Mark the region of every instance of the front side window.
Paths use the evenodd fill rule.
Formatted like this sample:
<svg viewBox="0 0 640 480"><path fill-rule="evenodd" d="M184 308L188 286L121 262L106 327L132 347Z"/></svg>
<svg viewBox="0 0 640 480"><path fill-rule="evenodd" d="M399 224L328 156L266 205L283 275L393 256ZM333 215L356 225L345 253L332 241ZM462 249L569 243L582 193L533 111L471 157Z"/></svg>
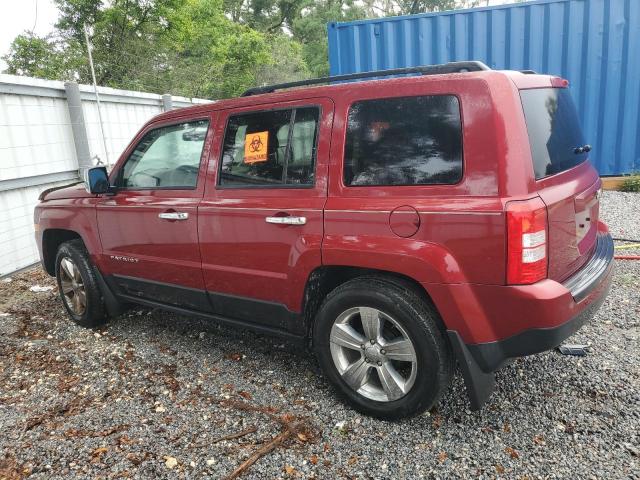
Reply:
<svg viewBox="0 0 640 480"><path fill-rule="evenodd" d="M225 186L308 186L314 184L314 177L319 111L318 107L305 107L296 109L256 112L234 115L229 118L225 135L219 184Z"/></svg>
<svg viewBox="0 0 640 480"><path fill-rule="evenodd" d="M208 120L201 120L162 127L149 131L138 144L124 165L118 180L118 186L124 188L195 188L204 144L209 124Z"/></svg>
<svg viewBox="0 0 640 480"><path fill-rule="evenodd" d="M442 184L454 184L459 182L462 176L462 135L460 111L458 99L452 95L441 95L378 99L356 102L351 106L348 116L344 162L344 183L348 186L388 186Z"/></svg>

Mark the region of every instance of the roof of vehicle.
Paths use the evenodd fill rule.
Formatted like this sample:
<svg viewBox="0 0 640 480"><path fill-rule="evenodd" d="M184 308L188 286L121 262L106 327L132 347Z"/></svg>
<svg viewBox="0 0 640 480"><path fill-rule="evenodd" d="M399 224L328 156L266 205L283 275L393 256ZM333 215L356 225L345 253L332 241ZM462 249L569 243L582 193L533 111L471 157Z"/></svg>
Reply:
<svg viewBox="0 0 640 480"><path fill-rule="evenodd" d="M391 93L396 85L416 84L465 80L471 82L480 82L490 83L500 78L509 78L518 89L540 88L555 86L553 81L560 78L558 77L533 73L508 70L489 70L467 72L397 77L379 78L319 85L304 86L279 90L272 92L254 94L216 101L211 103L182 108L163 113L155 117L152 121L165 120L175 117L209 112L233 108L322 97L333 97L347 91L370 88L372 83L379 84L383 81Z"/></svg>

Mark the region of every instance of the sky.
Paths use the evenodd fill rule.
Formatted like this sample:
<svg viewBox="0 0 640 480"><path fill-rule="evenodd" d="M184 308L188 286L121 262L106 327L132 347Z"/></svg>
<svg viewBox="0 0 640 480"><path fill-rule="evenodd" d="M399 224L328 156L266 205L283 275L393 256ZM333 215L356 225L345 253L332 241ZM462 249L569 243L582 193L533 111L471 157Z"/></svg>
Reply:
<svg viewBox="0 0 640 480"><path fill-rule="evenodd" d="M7 54L11 43L16 36L26 30L33 30L38 35L45 35L51 32L58 17L58 11L54 4L53 0L0 0L0 6L2 10L0 17L0 56ZM0 71L7 66L0 59Z"/></svg>
<svg viewBox="0 0 640 480"><path fill-rule="evenodd" d="M42 36L51 32L58 17L58 12L53 0L0 0L0 6L2 10L0 17L0 57L7 54L12 40L19 34L26 30L32 30L38 35ZM509 3L515 0L488 0L488 5L495 5ZM0 59L0 71L6 68L6 64ZM483 6L486 0L481 1Z"/></svg>

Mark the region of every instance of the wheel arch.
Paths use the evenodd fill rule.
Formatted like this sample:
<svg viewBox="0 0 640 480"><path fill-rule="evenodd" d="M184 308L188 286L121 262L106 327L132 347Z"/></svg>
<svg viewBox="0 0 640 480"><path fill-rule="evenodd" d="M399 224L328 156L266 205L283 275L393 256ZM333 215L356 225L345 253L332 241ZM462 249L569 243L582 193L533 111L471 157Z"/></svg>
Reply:
<svg viewBox="0 0 640 480"><path fill-rule="evenodd" d="M55 263L57 252L61 244L68 241L79 239L86 245L81 235L74 230L55 228L48 228L42 232L42 254L43 266L46 272L51 276L55 276Z"/></svg>
<svg viewBox="0 0 640 480"><path fill-rule="evenodd" d="M404 274L392 271L341 265L324 265L313 270L308 277L304 292L303 305L303 311L305 323L305 333L310 344L312 337L315 317L326 296L337 287L353 279L363 277L371 277L407 288L411 290L435 309L438 313L438 326L444 333L446 329L439 311L428 292L420 282L413 278Z"/></svg>

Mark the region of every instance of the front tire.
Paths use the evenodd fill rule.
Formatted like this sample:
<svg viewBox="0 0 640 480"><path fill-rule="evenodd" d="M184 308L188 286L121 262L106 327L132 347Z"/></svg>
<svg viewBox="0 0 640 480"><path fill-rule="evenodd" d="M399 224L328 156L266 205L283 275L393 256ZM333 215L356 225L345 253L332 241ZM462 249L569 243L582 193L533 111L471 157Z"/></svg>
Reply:
<svg viewBox="0 0 640 480"><path fill-rule="evenodd" d="M453 370L453 356L443 331L438 325L438 314L434 308L409 287L380 277L362 277L347 282L330 293L319 310L313 332L314 349L322 370L343 398L358 411L382 419L395 420L420 414L434 405L449 384Z"/></svg>
<svg viewBox="0 0 640 480"><path fill-rule="evenodd" d="M108 321L102 297L92 265L87 251L81 240L73 240L61 244L57 253L55 265L56 278L60 297L68 314L74 322L83 327L90 328L102 325Z"/></svg>

